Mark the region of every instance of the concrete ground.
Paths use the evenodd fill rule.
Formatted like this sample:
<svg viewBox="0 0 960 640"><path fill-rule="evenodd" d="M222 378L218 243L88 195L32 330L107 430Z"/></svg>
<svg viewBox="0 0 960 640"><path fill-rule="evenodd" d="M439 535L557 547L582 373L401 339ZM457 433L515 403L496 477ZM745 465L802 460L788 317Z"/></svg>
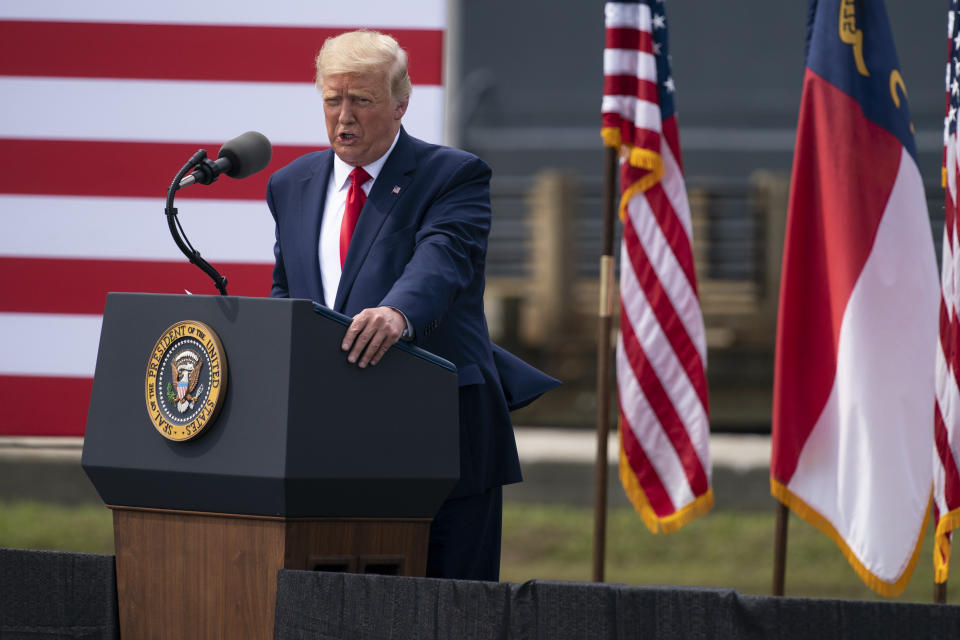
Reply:
<svg viewBox="0 0 960 640"><path fill-rule="evenodd" d="M507 502L534 503L563 503L582 506L593 506L595 476L596 434L591 430L538 428L516 428L517 440L525 482L505 487L504 495ZM101 501L80 466L82 438L45 438L0 438L0 500L33 499L68 504ZM710 437L716 509L771 509L775 505L769 491L770 436L717 434ZM629 506L617 476L617 435L612 433L608 441L608 504L611 508Z"/></svg>

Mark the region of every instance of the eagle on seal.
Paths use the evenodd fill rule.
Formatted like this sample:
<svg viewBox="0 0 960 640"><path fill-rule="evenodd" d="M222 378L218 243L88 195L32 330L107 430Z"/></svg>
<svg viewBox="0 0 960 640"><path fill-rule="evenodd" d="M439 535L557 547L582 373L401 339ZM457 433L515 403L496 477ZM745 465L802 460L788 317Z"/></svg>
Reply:
<svg viewBox="0 0 960 640"><path fill-rule="evenodd" d="M193 395L199 381L203 361L193 353L188 351L177 356L171 364L173 376L176 383L177 408L181 413L192 407L197 398Z"/></svg>

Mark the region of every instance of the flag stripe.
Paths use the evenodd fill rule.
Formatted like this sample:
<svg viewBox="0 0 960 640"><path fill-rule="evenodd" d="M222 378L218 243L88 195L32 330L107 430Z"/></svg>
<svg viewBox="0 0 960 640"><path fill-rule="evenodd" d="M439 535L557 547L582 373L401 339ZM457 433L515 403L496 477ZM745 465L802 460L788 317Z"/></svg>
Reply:
<svg viewBox="0 0 960 640"><path fill-rule="evenodd" d="M645 130L659 133L661 125L659 108L656 104L635 96L609 95L603 97L601 112L617 114L628 122L632 123L639 130ZM659 142L659 135L656 141ZM659 145L653 148L658 149Z"/></svg>
<svg viewBox="0 0 960 640"><path fill-rule="evenodd" d="M195 294L217 295L217 291L211 279L184 258L181 262L170 262L41 258L0 258L0 312L18 312L72 314L103 314L107 292L137 292L182 294L187 290ZM231 295L261 297L269 295L272 278L272 264L215 263L215 267L228 279L228 290ZM51 294L38 297L35 292L39 289Z"/></svg>
<svg viewBox="0 0 960 640"><path fill-rule="evenodd" d="M960 505L960 475L954 453L949 442L949 435L940 410L939 406L935 406L934 439L938 459L943 468L944 477L944 486L942 494L944 503L947 507L943 512L945 513L951 510L951 505Z"/></svg>
<svg viewBox="0 0 960 640"><path fill-rule="evenodd" d="M704 493L707 487L707 478L675 407L663 387L629 322L625 322L621 331L621 347L618 357L624 360L625 379L635 381L637 393L630 393L629 386L624 387L624 400L630 400L630 407L625 409L622 419L636 437L639 446L671 498L674 511L680 505L688 503L697 495ZM627 448L628 457L633 468L637 468L630 454ZM657 512L662 517L670 514L664 512Z"/></svg>
<svg viewBox="0 0 960 640"><path fill-rule="evenodd" d="M605 4L605 24L608 29L629 28L642 29L649 32L651 24L651 11L650 6L643 2L610 2Z"/></svg>
<svg viewBox="0 0 960 640"><path fill-rule="evenodd" d="M620 431L621 445L635 475L651 507L658 517L664 517L675 512L676 508L653 464L640 444L626 417L621 398L620 414L621 418Z"/></svg>
<svg viewBox="0 0 960 640"><path fill-rule="evenodd" d="M657 82L656 58L651 53L620 49L614 49L604 51L604 75L631 75L643 80Z"/></svg>
<svg viewBox="0 0 960 640"><path fill-rule="evenodd" d="M0 403L4 408L4 416L0 423L0 436L28 435L33 436L72 436L83 435L86 422L93 382L91 378L67 378L0 375Z"/></svg>
<svg viewBox="0 0 960 640"><path fill-rule="evenodd" d="M632 27L614 27L606 29L605 41L605 45L608 50L618 50L639 51L647 53L653 53L653 46L651 34L648 30L643 30Z"/></svg>
<svg viewBox="0 0 960 640"><path fill-rule="evenodd" d="M0 138L183 142L199 140L228 140L247 130L261 131L275 145L328 145L320 94L311 83L200 82L180 81L64 78L31 78L0 76ZM434 142L441 142L443 133L443 88L417 85L413 90L410 106L404 117L404 126L410 134Z"/></svg>
<svg viewBox="0 0 960 640"><path fill-rule="evenodd" d="M80 258L179 261L186 259L171 239L162 199L20 196L0 196L0 220L7 231L0 235L0 256ZM260 201L194 200L178 203L179 219L190 240L208 262L273 263L274 225L266 203ZM49 293L37 290L37 298Z"/></svg>
<svg viewBox="0 0 960 640"><path fill-rule="evenodd" d="M941 298L939 321L939 340L938 365L943 365L943 374L946 375L957 371L954 367L953 359L954 349L953 329L949 311L947 308L944 297ZM946 258L946 252L943 257Z"/></svg>
<svg viewBox="0 0 960 640"><path fill-rule="evenodd" d="M604 81L604 94L631 105L631 100L645 100L651 102L656 101L658 96L658 88L655 82L640 79L632 75L606 75ZM619 112L618 103L611 99L610 104L611 111Z"/></svg>
<svg viewBox="0 0 960 640"><path fill-rule="evenodd" d="M234 0L206 0L200 5L194 0L165 0L161 3L133 2L126 0L44 0L35 2L9 2L0 4L0 19L53 20L81 22L165 23L261 25L332 26L351 28L371 26L371 16L376 16L377 24L384 27L409 28L444 28L446 22L445 0L421 0L399 3L394 0L367 0L363 3L342 3L333 7L327 3L298 0L272 0L268 2L239 3Z"/></svg>
<svg viewBox="0 0 960 640"><path fill-rule="evenodd" d="M703 361L689 334L680 319L674 306L657 276L630 220L626 219L623 228L623 240L626 251L624 255L630 260L633 272L651 311L655 315L657 323L668 341L671 349L693 386L702 406L708 407L708 399L705 379L697 373L703 371Z"/></svg>
<svg viewBox="0 0 960 640"><path fill-rule="evenodd" d="M662 181L652 187L644 193L650 211L653 215L662 234L682 273L686 279L686 284L696 297L696 278L690 239L685 228L671 202L667 199Z"/></svg>
<svg viewBox="0 0 960 640"><path fill-rule="evenodd" d="M699 481L710 474L703 471L709 459L708 442L706 437L707 421L707 406L698 396L698 384L690 380L657 319L651 304L629 266L625 266L622 271L622 296L621 309L623 354L647 401L657 418L655 432L664 431L673 450L680 458L690 487L696 495L701 495L708 487ZM632 421L638 433L645 428Z"/></svg>
<svg viewBox="0 0 960 640"><path fill-rule="evenodd" d="M172 24L136 24L18 21L0 21L0 75L227 81L313 83L314 71L312 60L326 39L343 32L343 28L317 27L282 27ZM419 85L442 85L442 57L435 54L442 49L442 30L388 29L410 56L410 79ZM198 42L209 55L197 54ZM291 66L291 60L301 61Z"/></svg>
<svg viewBox="0 0 960 640"><path fill-rule="evenodd" d="M699 354L702 361L706 360L706 346L701 314L695 286L695 280L691 282L658 221L652 206L668 206L661 197L647 200L646 196L661 187L662 181L645 192L638 194L631 199L627 207L628 219L644 252L649 258L649 266L655 270L656 276Z"/></svg>
<svg viewBox="0 0 960 640"><path fill-rule="evenodd" d="M676 116L665 120L662 124L662 134L670 153L664 153L665 163L669 166L671 162L676 165L675 173L678 177L683 175L683 166L679 140L679 134ZM672 201L676 201L677 197L672 194L679 193L685 204L687 200L686 192L682 180L676 180L672 183L677 186L672 189L667 189ZM692 228L689 214L683 221L692 240ZM665 174L669 177L675 172L665 170ZM683 209L689 212L689 208L687 204ZM675 204L675 210L680 210Z"/></svg>
<svg viewBox="0 0 960 640"><path fill-rule="evenodd" d="M651 299L642 286L633 265L627 262L625 245L621 267L621 301L622 311L632 326L632 330L645 354L654 373L663 385L677 411L683 418L704 467L708 468L709 455L707 432L708 428L706 390L702 364L699 370L689 367L689 362L683 362L666 332L668 327L662 324L655 309L656 305L667 307L663 312L666 317L673 313L668 301Z"/></svg>
<svg viewBox="0 0 960 640"><path fill-rule="evenodd" d="M960 353L958 353L956 341L960 327L956 310L948 310L944 301L946 299L944 295L941 299L939 321L940 356L944 359L945 367L944 373L955 376L960 372Z"/></svg>
<svg viewBox="0 0 960 640"><path fill-rule="evenodd" d="M687 237L687 243L692 243L693 238L692 223L690 211L680 158L679 137L677 129L677 119L674 115L663 122L663 133L661 145L661 156L664 167L664 177L659 183L662 187L663 191L669 202L672 214L683 229ZM691 281L691 285L696 291L696 282L695 278ZM690 264L694 265L691 257ZM691 255L693 250L688 250Z"/></svg>
<svg viewBox="0 0 960 640"><path fill-rule="evenodd" d="M155 198L155 206L162 210L162 201L177 171L200 148L207 150L208 157L215 159L222 142L170 143L91 140L45 140L0 138L0 193L13 194L130 197ZM197 185L178 192L177 199L219 199L263 201L269 176L275 171L302 155L319 149L311 146L281 146L273 146L273 156L267 168L243 180L236 180L224 175L209 186ZM56 167L54 171L44 170L45 167Z"/></svg>
<svg viewBox="0 0 960 640"><path fill-rule="evenodd" d="M630 368L636 376L641 392L646 399L647 405L653 413L646 421L655 416L658 428L649 431L653 433L665 435L668 448L650 446L651 450L678 456L686 481L681 487L688 485L694 495L702 495L709 488L706 474L683 420L677 412L678 407L668 393L654 366L640 342L628 318L623 313L622 320L623 350ZM632 427L637 421L627 421Z"/></svg>
<svg viewBox="0 0 960 640"><path fill-rule="evenodd" d="M5 338L0 344L0 375L72 377L92 377L94 372L102 322L102 315L19 313L0 313L0 332Z"/></svg>

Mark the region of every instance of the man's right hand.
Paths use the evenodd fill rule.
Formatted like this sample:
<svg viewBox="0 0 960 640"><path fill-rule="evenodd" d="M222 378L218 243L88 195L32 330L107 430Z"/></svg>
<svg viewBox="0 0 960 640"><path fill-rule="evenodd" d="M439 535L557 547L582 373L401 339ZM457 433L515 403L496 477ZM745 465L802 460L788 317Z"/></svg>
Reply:
<svg viewBox="0 0 960 640"><path fill-rule="evenodd" d="M365 309L356 315L347 330L341 346L342 350L348 352L347 360L351 363L357 363L360 368L364 368L368 365L375 366L391 346L399 340L406 328L406 321L400 312L390 307L382 306Z"/></svg>

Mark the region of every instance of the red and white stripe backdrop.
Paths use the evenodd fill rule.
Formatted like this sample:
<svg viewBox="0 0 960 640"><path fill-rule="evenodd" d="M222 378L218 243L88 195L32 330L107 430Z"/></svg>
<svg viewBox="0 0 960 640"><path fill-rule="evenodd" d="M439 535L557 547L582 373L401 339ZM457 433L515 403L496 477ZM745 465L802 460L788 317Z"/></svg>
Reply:
<svg viewBox="0 0 960 640"><path fill-rule="evenodd" d="M411 135L440 143L443 127L442 55L445 19L445 0L370 0L361 4L276 0L270 3L194 2L133 3L120 0L37 1L0 4L0 216L5 230L0 242L0 435L81 435L84 429L105 299L107 291L216 294L211 281L183 258L170 237L163 212L165 193L175 173L196 149L203 148L213 157L223 142L251 129L264 133L274 145L273 161L265 171L239 182L225 177L209 187L194 186L178 194L181 222L197 249L227 277L232 295L266 296L270 290L273 224L263 199L268 175L299 155L328 146L319 95L313 84L313 58L327 36L358 27L376 28L394 35L409 54L414 91L404 123Z"/></svg>
<svg viewBox="0 0 960 640"><path fill-rule="evenodd" d="M606 5L605 91L602 106L603 136L606 144L621 149L621 217L623 224L620 279L620 333L617 346L617 374L620 415L620 475L625 491L648 528L654 533L674 531L713 507L709 445L708 395L705 372L707 349L693 263L691 217L685 188L673 94L675 89L669 63L666 18L662 2L643 0L631 2L611 2Z"/></svg>

